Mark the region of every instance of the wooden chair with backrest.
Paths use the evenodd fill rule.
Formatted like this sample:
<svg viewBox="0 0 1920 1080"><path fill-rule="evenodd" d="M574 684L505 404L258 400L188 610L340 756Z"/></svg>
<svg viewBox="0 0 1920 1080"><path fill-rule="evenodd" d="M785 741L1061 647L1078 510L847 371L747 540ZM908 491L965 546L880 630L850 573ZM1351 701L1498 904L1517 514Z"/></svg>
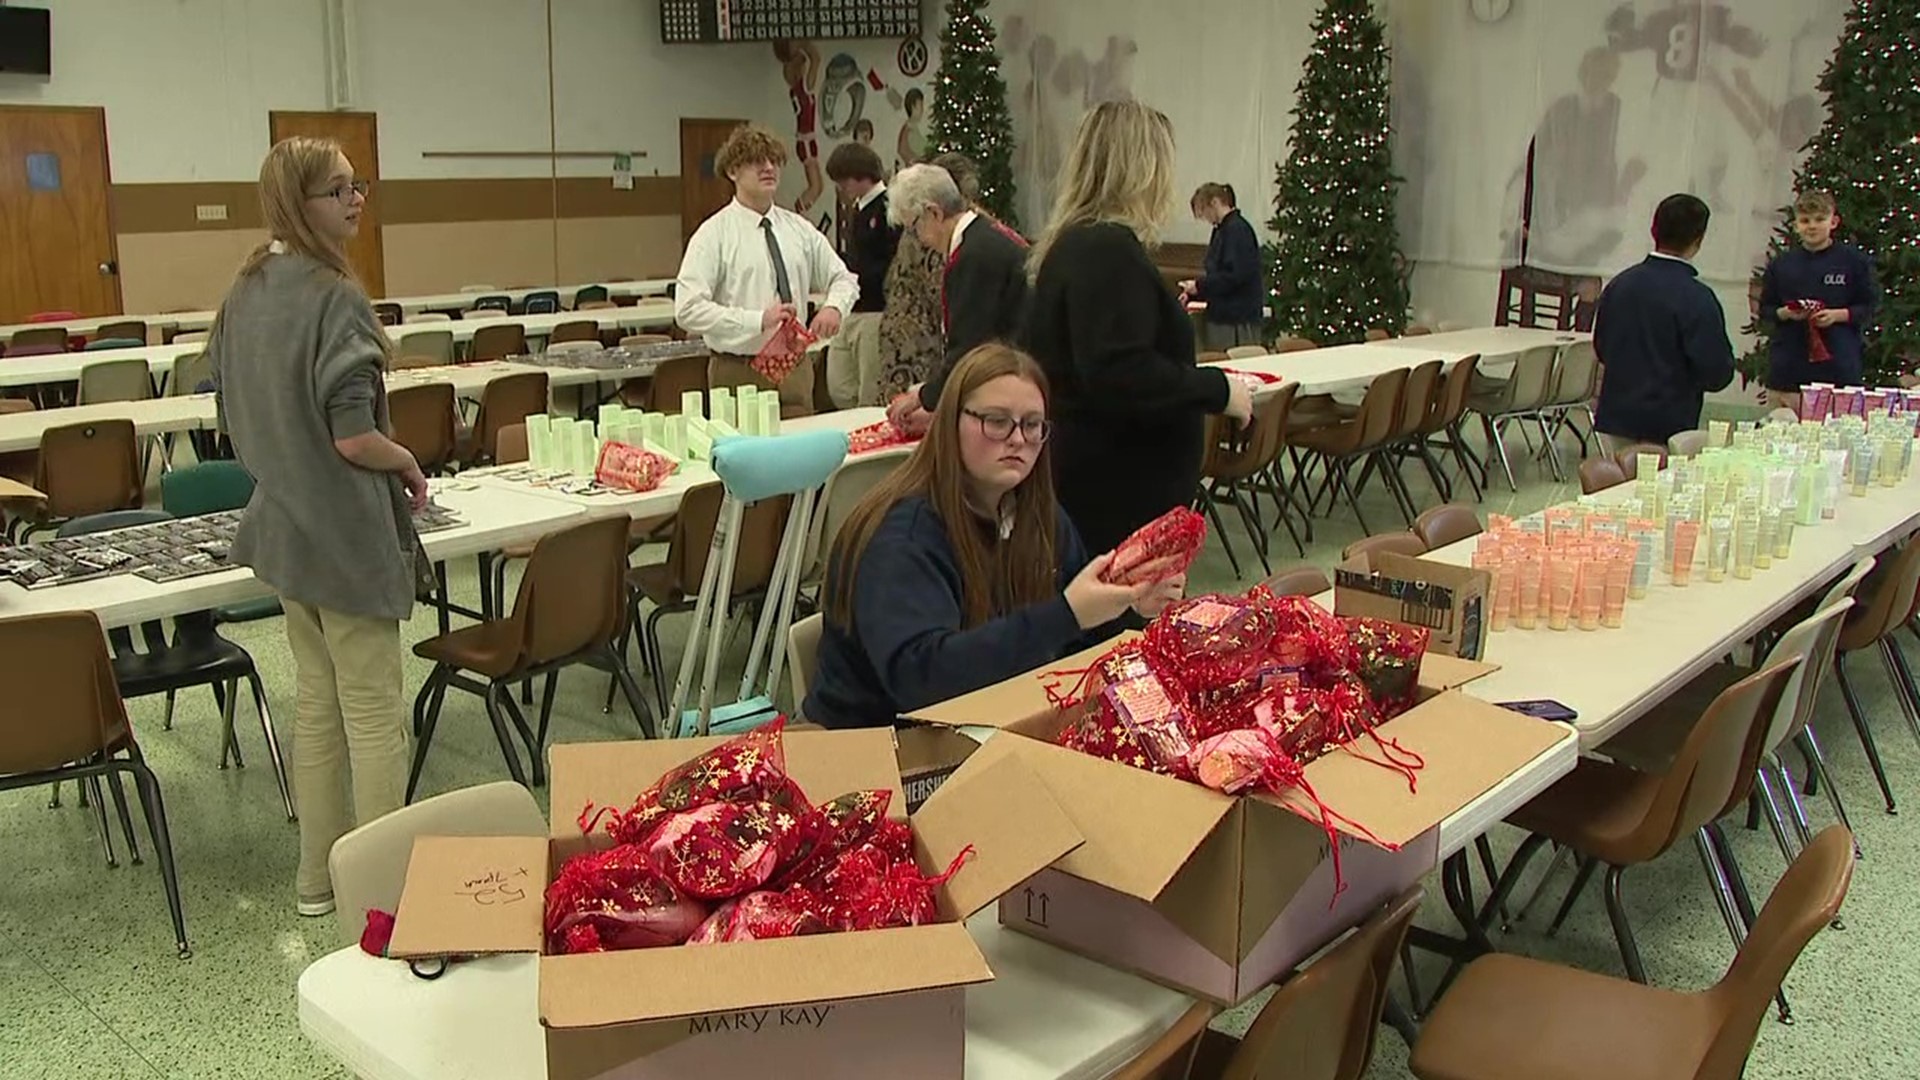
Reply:
<svg viewBox="0 0 1920 1080"><path fill-rule="evenodd" d="M1283 570L1267 578L1262 584L1276 596L1314 596L1331 590L1332 585L1324 571L1312 566L1301 566Z"/></svg>
<svg viewBox="0 0 1920 1080"><path fill-rule="evenodd" d="M1272 573L1268 553L1268 529L1259 512L1258 496L1263 490L1274 499L1280 521L1304 558L1304 545L1288 509L1297 506L1288 491L1274 477L1275 467L1286 447L1288 417L1299 385L1289 382L1256 400L1251 422L1244 430L1225 416L1210 417L1205 432L1207 447L1195 503L1209 515L1237 578L1241 571L1219 511L1219 503L1226 502L1237 510L1265 573ZM1300 519L1307 521L1304 508Z"/></svg>
<svg viewBox="0 0 1920 1080"><path fill-rule="evenodd" d="M56 351L66 351L69 343L69 334L64 326L38 326L15 330L8 341L9 355L19 355L22 349L41 347L50 348Z"/></svg>
<svg viewBox="0 0 1920 1080"><path fill-rule="evenodd" d="M1746 802L1763 756L1771 719L1800 660L1791 658L1744 677L1715 696L1664 773L1648 773L1598 758L1583 758L1572 772L1508 817L1507 821L1528 833L1500 878L1489 910L1505 900L1528 861L1549 840L1571 849L1580 860L1580 869L1554 921L1562 922L1599 865L1606 864L1605 902L1625 969L1632 981L1645 984L1647 977L1622 899L1624 870L1648 863L1691 836L1699 852L1730 935L1738 943L1752 923L1743 880L1717 821Z"/></svg>
<svg viewBox="0 0 1920 1080"><path fill-rule="evenodd" d="M528 352L524 327L518 323L495 323L482 326L476 330L469 347L468 359L476 362L503 359L509 356L524 355Z"/></svg>
<svg viewBox="0 0 1920 1080"><path fill-rule="evenodd" d="M31 532L56 526L60 521L118 510L141 508L144 501L144 480L133 422L126 420L110 420L50 427L42 433L33 487L46 498L21 504L13 525L21 538Z"/></svg>
<svg viewBox="0 0 1920 1080"><path fill-rule="evenodd" d="M1553 389L1553 377L1559 353L1558 346L1546 345L1525 350L1516 357L1510 377L1499 380L1487 380L1482 387L1469 394L1468 408L1480 415L1489 442L1494 446L1511 490L1518 491L1504 439L1505 426L1516 420L1535 419L1544 437L1547 430L1541 411ZM1555 478L1562 479L1558 456L1550 456Z"/></svg>
<svg viewBox="0 0 1920 1080"><path fill-rule="evenodd" d="M549 345L570 342L590 342L598 344L600 339L600 326L596 321L589 319L565 321L554 327L547 339Z"/></svg>
<svg viewBox="0 0 1920 1080"><path fill-rule="evenodd" d="M1580 461L1577 472L1583 494L1593 494L1625 483L1628 479L1621 465L1613 458L1595 457Z"/></svg>
<svg viewBox="0 0 1920 1080"><path fill-rule="evenodd" d="M1424 893L1417 884L1376 911L1347 936L1279 986L1253 1020L1221 1074L1222 1080L1361 1080L1371 1062L1395 963Z"/></svg>
<svg viewBox="0 0 1920 1080"><path fill-rule="evenodd" d="M92 336L93 340L114 339L124 339L137 340L139 344L144 345L148 342L149 328L145 320L123 320L103 324L95 330Z"/></svg>
<svg viewBox="0 0 1920 1080"><path fill-rule="evenodd" d="M1360 555L1370 556L1381 553L1390 553L1416 557L1423 555L1429 550L1419 535L1411 531L1396 531L1366 537L1347 545L1342 551L1342 562L1349 561Z"/></svg>
<svg viewBox="0 0 1920 1080"><path fill-rule="evenodd" d="M1811 938L1838 916L1854 867L1851 836L1843 826L1831 826L1814 839L1785 872L1725 975L1713 986L1697 993L1676 993L1511 954L1494 953L1475 961L1429 1016L1411 1054L1410 1071L1421 1080L1610 1080L1617 1077L1673 1077L1688 1080L1740 1080L1768 1003Z"/></svg>
<svg viewBox="0 0 1920 1080"><path fill-rule="evenodd" d="M490 380L483 389L479 409L472 428L457 454L460 460L471 465L495 460L499 430L512 425L524 425L528 416L547 412L549 408L549 378L545 371L519 372Z"/></svg>
<svg viewBox="0 0 1920 1080"><path fill-rule="evenodd" d="M388 407L393 439L412 452L424 473L436 476L455 460L458 448L455 390L451 384L438 382L396 388L388 393Z"/></svg>
<svg viewBox="0 0 1920 1080"><path fill-rule="evenodd" d="M100 779L109 780L122 830L132 846L134 833L119 777L131 775L159 864L179 955L183 959L190 957L179 884L160 784L141 753L116 686L104 628L94 613L85 610L0 619L0 677L9 687L8 707L0 711L0 791L38 787L70 778L87 785L111 862L111 843Z"/></svg>
<svg viewBox="0 0 1920 1080"><path fill-rule="evenodd" d="M792 623L788 632L787 651L794 711L799 712L805 701L817 668L818 650L824 627L824 615L817 612Z"/></svg>
<svg viewBox="0 0 1920 1080"><path fill-rule="evenodd" d="M1412 531L1421 538L1429 552L1475 536L1484 531L1476 513L1471 506L1459 503L1447 503L1424 511L1416 520Z"/></svg>
<svg viewBox="0 0 1920 1080"><path fill-rule="evenodd" d="M666 668L658 631L659 622L669 614L694 611L725 495L723 484L713 480L688 489L675 516L664 562L639 565L627 575L629 590L629 632L638 624L642 658L656 689L662 715L668 710ZM734 609L760 602L772 576L791 501L787 495L747 505L743 515L730 596ZM653 605L643 620L640 613L643 602ZM624 656L625 638L619 649Z"/></svg>
<svg viewBox="0 0 1920 1080"><path fill-rule="evenodd" d="M335 841L327 858L336 906L335 916L341 940L350 943L361 939L369 910L396 913L416 837L425 836L547 836L546 818L530 789L510 781L497 781L447 792L401 808L355 828Z"/></svg>
<svg viewBox="0 0 1920 1080"><path fill-rule="evenodd" d="M394 351L398 355L413 357L432 357L437 364L450 365L455 361L455 344L453 332L449 330L425 330L404 334L396 345Z"/></svg>
<svg viewBox="0 0 1920 1080"><path fill-rule="evenodd" d="M624 692L643 735L658 737L652 714L614 646L626 627L623 585L627 564L627 520L618 515L591 520L542 537L533 551L510 614L420 642L412 651L435 665L415 700L414 718L417 740L407 788L407 800L412 801L449 686L481 696L509 772L517 783L529 782L512 741L516 731L528 751L532 784L545 783L544 748L561 668L584 664L609 672ZM509 690L515 683L545 677L538 733L529 729Z"/></svg>
<svg viewBox="0 0 1920 1080"><path fill-rule="evenodd" d="M1865 710L1847 665L1851 654L1877 648L1892 683L1899 709L1916 738L1920 738L1920 722L1913 699L1913 680L1893 632L1911 620L1920 592L1920 540L1909 539L1894 555L1883 557L1859 586L1856 605L1848 614L1839 633L1833 665L1845 704L1891 815L1896 812L1896 801Z"/></svg>
<svg viewBox="0 0 1920 1080"><path fill-rule="evenodd" d="M1320 489L1306 504L1309 509L1317 508L1321 495L1327 496L1330 513L1343 492L1363 531L1368 529L1350 476L1352 463L1374 453L1383 445L1399 417L1400 401L1410 373L1407 369L1398 369L1378 375L1369 385L1358 411L1351 419L1338 423L1291 433L1288 438L1294 446L1319 456L1325 468L1325 475ZM1403 506L1402 510L1410 527L1413 514Z"/></svg>

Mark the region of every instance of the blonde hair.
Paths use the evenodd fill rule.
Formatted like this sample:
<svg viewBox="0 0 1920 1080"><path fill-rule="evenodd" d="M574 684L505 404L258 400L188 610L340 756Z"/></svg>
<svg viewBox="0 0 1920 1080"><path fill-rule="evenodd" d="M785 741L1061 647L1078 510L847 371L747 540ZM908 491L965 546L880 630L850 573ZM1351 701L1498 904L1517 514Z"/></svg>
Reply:
<svg viewBox="0 0 1920 1080"><path fill-rule="evenodd" d="M1029 255L1029 266L1037 272L1063 229L1095 222L1117 222L1129 228L1144 245L1152 246L1172 207L1174 142L1171 125L1164 113L1136 101L1110 101L1099 104L1082 119L1064 167L1048 224Z"/></svg>
<svg viewBox="0 0 1920 1080"><path fill-rule="evenodd" d="M271 240L251 253L239 273L243 276L252 272L265 260L274 241L288 251L305 255L326 266L357 286L361 285L343 249L318 235L306 217L305 204L312 193L332 175L337 156L343 152L339 143L333 139L307 136L293 136L274 144L262 162L257 185L263 217Z"/></svg>
<svg viewBox="0 0 1920 1080"><path fill-rule="evenodd" d="M786 144L766 126L755 124L744 124L734 129L716 152L714 166L716 176L731 180L733 171L745 166L766 163L778 167L784 166L787 160Z"/></svg>
<svg viewBox="0 0 1920 1080"><path fill-rule="evenodd" d="M1835 213L1835 202L1831 194L1822 190L1811 190L1799 193L1794 203L1795 214L1815 215L1824 213L1830 216Z"/></svg>

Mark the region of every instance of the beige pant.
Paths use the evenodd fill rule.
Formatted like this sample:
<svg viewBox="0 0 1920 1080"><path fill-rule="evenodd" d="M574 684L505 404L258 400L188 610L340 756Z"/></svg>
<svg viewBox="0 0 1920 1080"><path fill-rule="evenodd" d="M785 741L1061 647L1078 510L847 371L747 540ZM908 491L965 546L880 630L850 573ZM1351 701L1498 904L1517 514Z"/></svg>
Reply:
<svg viewBox="0 0 1920 1080"><path fill-rule="evenodd" d="M296 887L300 898L315 899L333 894L327 859L333 843L355 825L369 822L402 807L410 761L409 738L403 695L399 622L392 620L351 616L283 599L288 638L297 668L297 707L294 734L294 784L301 835L301 855ZM353 813L346 800L350 780Z"/></svg>
<svg viewBox="0 0 1920 1080"><path fill-rule="evenodd" d="M813 414L814 355L809 352L778 387L783 417L804 416ZM708 376L709 388L751 385L763 390L775 389L772 383L751 366L750 357L716 353L710 357Z"/></svg>
<svg viewBox="0 0 1920 1080"><path fill-rule="evenodd" d="M827 353L827 378L830 395L838 408L844 409L881 404L881 357L879 331L883 312L861 312L845 315L838 333L831 341Z"/></svg>

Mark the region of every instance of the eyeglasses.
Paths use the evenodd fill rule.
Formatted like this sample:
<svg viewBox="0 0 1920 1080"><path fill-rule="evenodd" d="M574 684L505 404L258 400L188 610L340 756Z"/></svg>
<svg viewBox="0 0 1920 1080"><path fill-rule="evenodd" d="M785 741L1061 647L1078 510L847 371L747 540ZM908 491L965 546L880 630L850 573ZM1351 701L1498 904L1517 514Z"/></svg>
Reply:
<svg viewBox="0 0 1920 1080"><path fill-rule="evenodd" d="M984 413L964 408L962 412L978 421L984 436L995 442L1007 442L1017 428L1026 442L1035 445L1043 444L1048 439L1051 429L1051 422L1044 417L1032 416L1017 420L1006 413Z"/></svg>
<svg viewBox="0 0 1920 1080"><path fill-rule="evenodd" d="M315 193L309 193L307 197L311 199L324 198L330 198L344 202L349 200L350 194L356 194L364 198L368 196L370 191L370 181L362 179L339 184L329 190Z"/></svg>

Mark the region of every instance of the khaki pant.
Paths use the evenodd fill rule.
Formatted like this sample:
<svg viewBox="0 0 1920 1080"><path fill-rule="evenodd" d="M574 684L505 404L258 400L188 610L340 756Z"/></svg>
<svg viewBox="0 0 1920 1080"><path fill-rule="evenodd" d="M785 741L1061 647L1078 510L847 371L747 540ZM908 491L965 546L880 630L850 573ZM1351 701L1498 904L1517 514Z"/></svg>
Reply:
<svg viewBox="0 0 1920 1080"><path fill-rule="evenodd" d="M883 312L859 312L845 315L839 332L829 343L826 360L828 388L835 406L844 409L881 404L881 358L879 332Z"/></svg>
<svg viewBox="0 0 1920 1080"><path fill-rule="evenodd" d="M809 352L778 387L782 417L808 416L814 412L813 393L815 355ZM710 356L708 378L710 388L749 385L765 390L775 389L772 383L751 366L751 357L716 353Z"/></svg>
<svg viewBox="0 0 1920 1080"><path fill-rule="evenodd" d="M1801 405L1801 393L1797 391L1780 391L1769 389L1766 395L1766 402L1769 409L1786 408L1798 413Z"/></svg>
<svg viewBox="0 0 1920 1080"><path fill-rule="evenodd" d="M355 825L370 822L403 806L410 759L409 736L403 695L399 623L394 620L358 617L320 609L283 598L288 638L297 668L297 707L294 734L294 786L301 836L301 856L297 879L298 897L315 900L333 894L327 859L333 843ZM352 813L346 800L350 782Z"/></svg>

